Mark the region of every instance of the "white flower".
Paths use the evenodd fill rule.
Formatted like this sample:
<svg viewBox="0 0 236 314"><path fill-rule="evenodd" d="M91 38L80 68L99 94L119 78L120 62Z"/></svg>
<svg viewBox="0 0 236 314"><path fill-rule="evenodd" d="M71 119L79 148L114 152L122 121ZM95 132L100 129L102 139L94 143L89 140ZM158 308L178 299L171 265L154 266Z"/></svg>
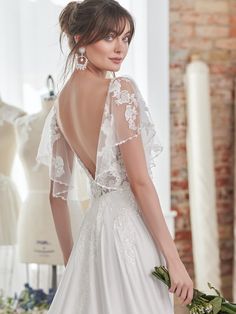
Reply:
<svg viewBox="0 0 236 314"><path fill-rule="evenodd" d="M135 107L130 105L128 105L126 106L125 117L129 124L129 128L134 130L138 129L137 128L134 121L135 120L137 115L137 111Z"/></svg>
<svg viewBox="0 0 236 314"><path fill-rule="evenodd" d="M113 97L118 97L118 96L120 93L121 84L120 83L118 80L115 80L112 85L110 91L113 92Z"/></svg>
<svg viewBox="0 0 236 314"><path fill-rule="evenodd" d="M128 91L126 90L122 90L120 94L119 95L118 102L117 100L118 104L129 103L130 101L130 95Z"/></svg>
<svg viewBox="0 0 236 314"><path fill-rule="evenodd" d="M60 177L65 173L64 168L64 162L62 158L63 157L57 156L56 156L53 161L53 163L55 170L55 175L56 177Z"/></svg>
<svg viewBox="0 0 236 314"><path fill-rule="evenodd" d="M50 127L50 132L51 130L50 137L51 145L53 145L55 141L56 141L61 138L60 137L59 129L57 125L56 117L56 113L54 111L54 115L51 120Z"/></svg>

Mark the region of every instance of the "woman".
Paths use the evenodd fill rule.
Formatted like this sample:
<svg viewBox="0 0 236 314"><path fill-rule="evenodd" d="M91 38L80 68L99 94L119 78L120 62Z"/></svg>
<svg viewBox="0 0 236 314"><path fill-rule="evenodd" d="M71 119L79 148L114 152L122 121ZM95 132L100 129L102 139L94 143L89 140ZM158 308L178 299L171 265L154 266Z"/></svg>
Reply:
<svg viewBox="0 0 236 314"><path fill-rule="evenodd" d="M65 7L60 16L61 35L66 34L71 49L66 66L67 71L70 60L72 67L76 58L75 66L45 124L37 159L50 167L51 188L50 197L51 205L56 228L63 253L66 269L48 313L63 314L173 314L173 306L169 292L175 293L181 300L183 305L190 303L193 295L193 284L179 256L164 219L156 190L153 184L151 168L154 164L154 159L162 149L158 141L149 110L132 78L126 76L110 79L106 78L106 73L118 71L127 53L134 31L134 23L130 14L114 0L86 0L81 3L71 2ZM91 189L91 203L82 224L77 241L73 244L67 201L72 187L71 178L75 172L75 160L84 169L90 181ZM166 265L170 273L172 284L170 290L152 275L153 268L158 265Z"/></svg>

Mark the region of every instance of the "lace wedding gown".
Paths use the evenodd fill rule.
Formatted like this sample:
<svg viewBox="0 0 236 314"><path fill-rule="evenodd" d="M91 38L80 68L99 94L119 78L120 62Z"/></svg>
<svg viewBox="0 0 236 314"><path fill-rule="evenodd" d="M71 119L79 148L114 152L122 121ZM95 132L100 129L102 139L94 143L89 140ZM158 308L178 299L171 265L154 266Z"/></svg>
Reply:
<svg viewBox="0 0 236 314"><path fill-rule="evenodd" d="M154 159L161 152L162 148L156 134L149 110L142 97L134 81L127 76L111 79L106 98L99 137L97 152L95 179L80 158L72 149L59 128L57 121L57 109L54 105L46 120L37 157L38 161L49 166L50 172L50 177L53 182L53 195L68 200L75 199L77 194L76 177L78 166L83 168L87 175L90 182L91 192L91 202L82 222L78 236L75 242L66 268L53 301L49 310L49 314L174 314L173 303L168 287L151 274L155 266L166 265L164 258L157 248L141 216L141 211L131 190L122 158L120 153L119 146L141 134L147 164L149 173L152 179L152 168L155 164Z"/></svg>

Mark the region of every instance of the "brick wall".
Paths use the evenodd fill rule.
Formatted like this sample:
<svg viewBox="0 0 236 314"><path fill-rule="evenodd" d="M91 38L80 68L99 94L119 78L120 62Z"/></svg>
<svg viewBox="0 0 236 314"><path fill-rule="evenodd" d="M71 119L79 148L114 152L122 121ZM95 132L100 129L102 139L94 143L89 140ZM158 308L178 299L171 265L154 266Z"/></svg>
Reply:
<svg viewBox="0 0 236 314"><path fill-rule="evenodd" d="M197 52L204 61L208 64L210 69L213 134L217 199L217 209L219 229L221 269L221 275L223 284L222 291L227 298L232 299L232 272L233 250L233 191L234 125L233 82L236 75L236 0L170 0L170 84L171 136L171 184L172 210L176 210L178 214L176 220L176 243L182 259L194 279L191 233L188 185L188 178L186 154L186 102L183 79L184 73L191 54Z"/></svg>

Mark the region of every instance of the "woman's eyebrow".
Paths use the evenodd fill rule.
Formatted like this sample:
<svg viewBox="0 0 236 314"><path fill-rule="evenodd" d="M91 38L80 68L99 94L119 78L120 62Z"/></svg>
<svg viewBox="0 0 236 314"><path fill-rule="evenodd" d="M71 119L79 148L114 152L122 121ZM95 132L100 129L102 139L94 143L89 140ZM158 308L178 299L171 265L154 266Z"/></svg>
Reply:
<svg viewBox="0 0 236 314"><path fill-rule="evenodd" d="M130 31L127 32L123 35L126 35L132 32Z"/></svg>
<svg viewBox="0 0 236 314"><path fill-rule="evenodd" d="M111 30L110 33L118 34L117 33L117 31L115 30ZM130 29L129 31L128 31L123 35L126 35L132 32L131 31Z"/></svg>

